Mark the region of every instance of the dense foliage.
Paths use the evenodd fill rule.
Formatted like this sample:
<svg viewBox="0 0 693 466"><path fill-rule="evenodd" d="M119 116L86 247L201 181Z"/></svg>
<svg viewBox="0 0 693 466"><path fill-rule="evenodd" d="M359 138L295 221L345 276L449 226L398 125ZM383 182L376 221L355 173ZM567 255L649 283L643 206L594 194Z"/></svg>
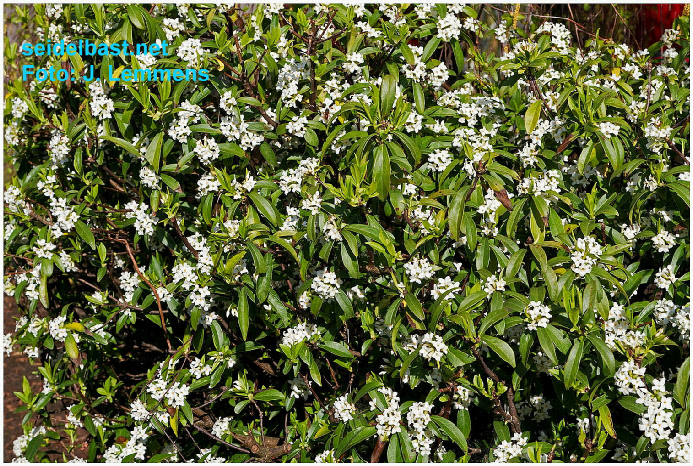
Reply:
<svg viewBox="0 0 693 466"><path fill-rule="evenodd" d="M507 14L478 21L480 7L453 5L261 6L251 12L215 5L77 5L36 5L33 19L22 6L14 16L38 26L39 40L169 42L171 56L21 57L18 43L5 45L8 67L28 63L82 74L94 64L101 81L13 81L6 87L5 146L15 170L4 191L5 293L16 298L23 316L4 340L7 353L17 347L38 363L44 390L19 392L26 434L14 441L16 460L73 460L86 436L88 460L123 461L579 461L688 461L689 449L689 22L684 16L650 50L635 50L594 37L583 49L575 48L565 24ZM109 65L118 77L125 69L209 69L209 81L109 82Z"/></svg>

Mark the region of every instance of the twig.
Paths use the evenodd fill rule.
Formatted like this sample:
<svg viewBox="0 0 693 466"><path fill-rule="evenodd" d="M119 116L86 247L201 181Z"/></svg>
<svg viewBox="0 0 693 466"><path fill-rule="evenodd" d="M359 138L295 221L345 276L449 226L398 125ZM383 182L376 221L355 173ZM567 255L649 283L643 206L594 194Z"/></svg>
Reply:
<svg viewBox="0 0 693 466"><path fill-rule="evenodd" d="M471 351L486 373L495 383L503 383L507 388L508 405L510 410L510 415L501 406L499 398L494 392L493 400L496 406L497 412L503 416L507 422L509 422L513 433L521 433L521 428L514 401L514 392L509 384L501 380L495 372L489 368L485 361L476 347L472 343Z"/></svg>
<svg viewBox="0 0 693 466"><path fill-rule="evenodd" d="M689 161L687 157L675 146L671 140L667 137L665 140L671 149L676 152L677 155L682 158L682 159L685 163L685 164L689 165Z"/></svg>
<svg viewBox="0 0 693 466"><path fill-rule="evenodd" d="M204 434L222 444L233 449L249 454L251 453L249 450L227 442L223 440L202 428L198 426L193 423L192 427L198 431Z"/></svg>
<svg viewBox="0 0 693 466"><path fill-rule="evenodd" d="M313 388L306 376L302 374L299 374L305 383L308 387L312 394L318 402L321 407L326 411L330 419L330 422L335 423L336 421L334 414L332 409L328 409L327 407L317 393Z"/></svg>
<svg viewBox="0 0 693 466"><path fill-rule="evenodd" d="M166 326L164 315L159 295L156 289L146 277L142 273L137 265L136 261L132 252L129 244L127 240L117 240L125 245L129 256L137 274L151 289L156 299L159 313L163 329L167 344L168 350L172 352L172 348Z"/></svg>
<svg viewBox="0 0 693 466"><path fill-rule="evenodd" d="M378 463L386 444L382 437L378 437L378 438L371 456L370 461L372 463Z"/></svg>
<svg viewBox="0 0 693 466"><path fill-rule="evenodd" d="M172 224L177 233L181 238L186 247L191 251L195 258L199 260L199 254L184 235L181 230L178 224L177 219L174 215L171 219Z"/></svg>

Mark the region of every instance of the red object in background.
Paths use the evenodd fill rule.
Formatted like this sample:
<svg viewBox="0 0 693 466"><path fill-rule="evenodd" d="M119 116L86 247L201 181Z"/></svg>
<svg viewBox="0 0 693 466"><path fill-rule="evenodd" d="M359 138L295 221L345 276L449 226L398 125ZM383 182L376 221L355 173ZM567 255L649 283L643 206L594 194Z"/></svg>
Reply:
<svg viewBox="0 0 693 466"><path fill-rule="evenodd" d="M684 4L654 4L650 5L646 5L641 14L640 20L644 30L646 42L642 46L647 47L659 41L665 29L672 28L673 21L683 13Z"/></svg>

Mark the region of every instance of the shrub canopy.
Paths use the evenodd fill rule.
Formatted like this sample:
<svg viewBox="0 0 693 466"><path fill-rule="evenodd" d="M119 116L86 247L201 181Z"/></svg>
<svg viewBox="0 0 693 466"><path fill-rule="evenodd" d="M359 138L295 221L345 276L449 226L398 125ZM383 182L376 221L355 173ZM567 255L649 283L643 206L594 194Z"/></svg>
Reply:
<svg viewBox="0 0 693 466"><path fill-rule="evenodd" d="M582 48L573 46L568 25L458 5L265 5L250 11L215 5L35 5L33 20L19 7L15 16L38 27L39 40L149 43L167 41L170 56L21 57L19 44L5 45L7 63L68 70L80 79L65 82L13 81L6 87L5 150L12 158L14 172L5 189L5 293L15 297L23 315L5 339L6 352L18 347L38 363L44 390L19 392L25 432L13 445L18 460L86 458L109 461L364 461L575 461L623 460L688 461L689 442L689 22L682 16L650 50L636 50L595 37ZM132 70L194 69L198 80L134 82L108 80ZM87 83L80 77L93 65L100 80ZM88 450L78 450L86 434Z"/></svg>

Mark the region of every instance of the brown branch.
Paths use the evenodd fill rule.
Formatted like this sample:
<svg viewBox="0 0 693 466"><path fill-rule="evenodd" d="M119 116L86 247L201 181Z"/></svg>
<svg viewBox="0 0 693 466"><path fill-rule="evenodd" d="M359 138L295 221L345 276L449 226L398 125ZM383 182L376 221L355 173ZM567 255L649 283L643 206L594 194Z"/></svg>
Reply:
<svg viewBox="0 0 693 466"><path fill-rule="evenodd" d="M201 427L200 427L192 423L192 427L198 431L204 434L218 442L226 446L244 453L252 453L246 449L230 443L226 442L218 437L207 431Z"/></svg>
<svg viewBox="0 0 693 466"><path fill-rule="evenodd" d="M249 96L257 100L257 97L248 79L243 70L243 65L244 61L242 55L240 44L237 36L234 36L235 43L236 47L236 52L241 65L242 72L241 77L244 89ZM269 125L270 124L275 129L279 124L273 120L266 112L261 105L251 105L256 108L263 117Z"/></svg>
<svg viewBox="0 0 693 466"><path fill-rule="evenodd" d="M172 351L172 348L167 330L163 311L160 298L158 293L156 289L146 277L142 273L137 265L136 261L133 254L128 241L126 240L118 240L118 242L124 244L127 250L129 256L137 274L151 289L156 299L162 326L166 340L168 349L170 351Z"/></svg>
<svg viewBox="0 0 693 466"><path fill-rule="evenodd" d="M500 379L494 371L490 369L474 344L471 344L471 351L486 373L494 382L504 384L507 388L508 405L510 410L510 415L501 406L499 397L494 392L493 399L497 412L503 416L506 421L510 423L511 430L515 433L521 433L521 428L514 401L514 392L512 389L511 385Z"/></svg>
<svg viewBox="0 0 693 466"><path fill-rule="evenodd" d="M670 148L683 160L685 164L689 165L690 164L688 158L675 146L671 140L667 137L665 140Z"/></svg>
<svg viewBox="0 0 693 466"><path fill-rule="evenodd" d="M199 260L199 255L195 248L191 245L189 241L182 232L178 224L177 219L174 215L171 219L172 224L177 233L181 238L186 247L190 250L197 260Z"/></svg>
<svg viewBox="0 0 693 466"><path fill-rule="evenodd" d="M317 393L313 388L308 379L304 374L300 374L300 376L307 386L314 397L318 402L321 407L325 410L328 415L331 423L336 423L336 419L334 416L333 409L329 409L324 403Z"/></svg>
<svg viewBox="0 0 693 466"><path fill-rule="evenodd" d="M372 463L378 463L381 456L384 450L386 444L382 437L378 437L378 439L376 443L370 459L371 464Z"/></svg>

